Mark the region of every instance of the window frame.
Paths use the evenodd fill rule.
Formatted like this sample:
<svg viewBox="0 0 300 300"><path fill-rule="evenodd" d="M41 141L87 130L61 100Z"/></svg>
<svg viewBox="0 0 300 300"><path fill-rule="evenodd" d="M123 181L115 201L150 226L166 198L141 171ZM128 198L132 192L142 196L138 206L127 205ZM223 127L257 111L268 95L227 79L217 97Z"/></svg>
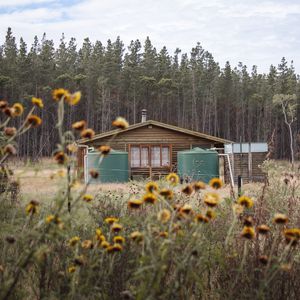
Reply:
<svg viewBox="0 0 300 300"><path fill-rule="evenodd" d="M170 144L129 144L128 146L129 158L129 162L130 168L134 169L141 168L171 168L172 164L172 145ZM132 167L131 164L131 149L134 148L139 148L140 153L139 158L140 156L140 163L138 167L136 166ZM151 158L152 152L152 147L160 147L160 166L152 166L152 156ZM169 164L167 165L162 165L162 148L164 147L168 147L169 149ZM148 148L148 166L141 166L142 164L142 148Z"/></svg>

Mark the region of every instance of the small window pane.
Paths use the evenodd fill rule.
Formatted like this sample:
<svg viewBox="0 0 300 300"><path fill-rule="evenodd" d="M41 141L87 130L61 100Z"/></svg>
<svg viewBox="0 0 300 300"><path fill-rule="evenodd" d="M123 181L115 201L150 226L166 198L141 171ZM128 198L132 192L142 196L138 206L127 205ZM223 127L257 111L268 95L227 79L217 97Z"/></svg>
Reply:
<svg viewBox="0 0 300 300"><path fill-rule="evenodd" d="M148 167L149 165L149 148L147 147L142 147L141 150L141 167Z"/></svg>
<svg viewBox="0 0 300 300"><path fill-rule="evenodd" d="M138 147L131 147L131 167L140 167L140 148Z"/></svg>
<svg viewBox="0 0 300 300"><path fill-rule="evenodd" d="M152 147L151 148L151 163L152 167L160 167L160 147L158 146L154 146Z"/></svg>
<svg viewBox="0 0 300 300"><path fill-rule="evenodd" d="M170 166L170 154L169 147L164 146L163 148L162 146L162 166Z"/></svg>

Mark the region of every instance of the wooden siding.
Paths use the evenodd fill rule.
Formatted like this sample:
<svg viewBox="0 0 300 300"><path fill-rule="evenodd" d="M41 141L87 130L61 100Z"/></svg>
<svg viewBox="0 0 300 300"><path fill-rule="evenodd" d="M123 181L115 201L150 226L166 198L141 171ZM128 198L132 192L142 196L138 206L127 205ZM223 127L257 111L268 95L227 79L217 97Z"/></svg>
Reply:
<svg viewBox="0 0 300 300"><path fill-rule="evenodd" d="M241 175L244 182L255 181L263 181L265 177L265 173L259 167L264 161L267 153L263 152L259 152L257 153L251 153L250 159L252 163L250 165L252 165L252 170L251 168L249 169L249 157L248 153L238 154L234 154L234 173L235 181L237 181L237 175Z"/></svg>
<svg viewBox="0 0 300 300"><path fill-rule="evenodd" d="M215 147L224 147L224 145L214 141L200 137L198 137L153 125L148 125L148 126L137 128L131 131L121 132L111 141L111 137L107 137L92 141L88 141L84 144L95 147L109 144L113 150L129 151L130 145L152 145L156 144L170 146L172 150L171 161L171 169L163 167L161 168L141 168L131 168L131 174L133 177L137 176L150 177L150 173L154 178L166 174L171 171L177 171L177 152L190 149L194 147L208 148Z"/></svg>

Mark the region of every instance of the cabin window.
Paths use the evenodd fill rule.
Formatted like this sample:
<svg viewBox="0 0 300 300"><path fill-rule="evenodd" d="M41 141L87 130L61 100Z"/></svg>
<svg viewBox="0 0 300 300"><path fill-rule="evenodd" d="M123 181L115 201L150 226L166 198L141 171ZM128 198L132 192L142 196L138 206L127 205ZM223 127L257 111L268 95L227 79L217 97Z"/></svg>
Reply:
<svg viewBox="0 0 300 300"><path fill-rule="evenodd" d="M131 167L135 168L138 167L170 167L170 146L160 145L141 145L137 146L131 146L130 149L130 155Z"/></svg>

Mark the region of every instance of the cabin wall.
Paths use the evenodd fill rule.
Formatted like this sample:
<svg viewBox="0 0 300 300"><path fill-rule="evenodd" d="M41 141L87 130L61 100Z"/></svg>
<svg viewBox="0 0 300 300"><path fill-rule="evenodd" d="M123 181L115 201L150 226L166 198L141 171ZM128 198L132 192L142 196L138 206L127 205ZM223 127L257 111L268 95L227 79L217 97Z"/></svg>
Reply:
<svg viewBox="0 0 300 300"><path fill-rule="evenodd" d="M222 147L224 145L207 139L194 136L164 128L153 125L150 125L125 132L120 132L115 138L107 137L85 143L88 145L96 148L102 145L110 145L112 149L124 151L129 151L129 145L135 145L146 144L144 145L163 144L170 145L172 150L171 162L172 166L171 168L148 168L137 168L131 169L131 175L135 176L148 177L158 178L163 175L167 174L171 171L177 172L177 152L180 151L190 149L196 147L206 148L217 147Z"/></svg>

